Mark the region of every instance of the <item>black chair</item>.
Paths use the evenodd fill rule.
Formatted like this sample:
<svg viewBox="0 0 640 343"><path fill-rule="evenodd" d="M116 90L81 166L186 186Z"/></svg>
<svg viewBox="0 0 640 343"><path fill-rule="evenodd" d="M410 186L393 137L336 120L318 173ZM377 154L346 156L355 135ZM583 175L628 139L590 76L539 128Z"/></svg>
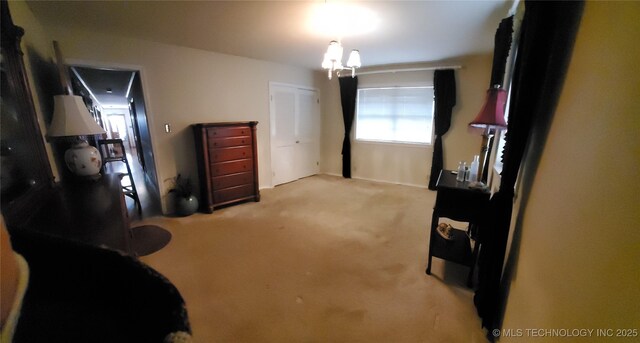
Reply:
<svg viewBox="0 0 640 343"><path fill-rule="evenodd" d="M108 164L115 162L125 163L127 173L121 172L119 173L121 180L128 176L129 184L123 183L122 188L124 195L133 199L138 209L138 212L141 217L142 213L142 208L132 175L131 169L128 162L123 142L121 139L108 139L104 140L98 140L99 150L101 154L103 162L103 171L106 170ZM113 166L114 170L118 170L117 166Z"/></svg>
<svg viewBox="0 0 640 343"><path fill-rule="evenodd" d="M127 342L176 342L170 338L177 334L183 336L192 334L184 300L176 287L163 275L137 259L112 250L95 247L56 237L24 230L12 230L11 239L14 250L23 256L29 265L29 282L17 323L13 343L30 342L98 343Z"/></svg>

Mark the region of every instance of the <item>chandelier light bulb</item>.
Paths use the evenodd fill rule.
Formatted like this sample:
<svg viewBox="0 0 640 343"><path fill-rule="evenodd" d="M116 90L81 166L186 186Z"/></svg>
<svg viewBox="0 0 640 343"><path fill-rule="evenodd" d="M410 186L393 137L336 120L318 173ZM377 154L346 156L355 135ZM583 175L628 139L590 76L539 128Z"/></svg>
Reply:
<svg viewBox="0 0 640 343"><path fill-rule="evenodd" d="M329 44L324 56L322 63L322 68L328 70L328 78L331 79L332 78L332 74L335 70L338 74L341 70L345 69L342 63L343 48L339 41L333 40ZM361 59L360 55L359 50L353 49L350 54L347 63L347 67L351 69L352 77L355 77L355 69L361 67Z"/></svg>

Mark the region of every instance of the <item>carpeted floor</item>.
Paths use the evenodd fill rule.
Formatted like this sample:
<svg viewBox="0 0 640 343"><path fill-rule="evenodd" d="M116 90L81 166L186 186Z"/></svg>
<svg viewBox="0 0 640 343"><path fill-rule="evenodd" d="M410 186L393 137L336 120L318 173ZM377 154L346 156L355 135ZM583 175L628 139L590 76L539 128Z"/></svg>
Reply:
<svg viewBox="0 0 640 343"><path fill-rule="evenodd" d="M465 286L467 269L435 258L431 277L425 274L428 245L428 229L436 192L413 187L385 184L320 175L261 191L262 200L217 210L212 214L197 214L184 218L154 217L135 224L159 225L172 233L172 240L165 248L141 259L171 279L186 300L195 340L200 343L215 342L486 342L472 300L473 292Z"/></svg>

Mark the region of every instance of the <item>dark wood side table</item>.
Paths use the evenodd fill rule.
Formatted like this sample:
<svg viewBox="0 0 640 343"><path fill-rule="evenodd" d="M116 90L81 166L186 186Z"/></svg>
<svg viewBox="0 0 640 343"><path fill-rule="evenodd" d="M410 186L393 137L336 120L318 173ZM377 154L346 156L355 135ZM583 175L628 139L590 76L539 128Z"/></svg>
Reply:
<svg viewBox="0 0 640 343"><path fill-rule="evenodd" d="M489 203L490 192L486 190L475 189L469 188L469 183L455 180L457 175L448 170L442 170L436 184L437 194L431 223L427 274L431 274L432 257L436 257L471 267L467 282L470 288L472 284L472 279L476 258L480 243L476 241L472 252L471 245L471 239L466 231L454 228L451 240L447 240L440 236L436 231L440 217L445 217L456 221L469 222L470 227L477 226Z"/></svg>
<svg viewBox="0 0 640 343"><path fill-rule="evenodd" d="M30 219L22 225L18 225L14 230L26 230L30 232L58 237L94 246L112 249L134 256L131 240L132 240L127 209L121 187L119 175L115 174L103 174L100 179L93 181L68 182L57 185L48 195L43 207L34 212Z"/></svg>

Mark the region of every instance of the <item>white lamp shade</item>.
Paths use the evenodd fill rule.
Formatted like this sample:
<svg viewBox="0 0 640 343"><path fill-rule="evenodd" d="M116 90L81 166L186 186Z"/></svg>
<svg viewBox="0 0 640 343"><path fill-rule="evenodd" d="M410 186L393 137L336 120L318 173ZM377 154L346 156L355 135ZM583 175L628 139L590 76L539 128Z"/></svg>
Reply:
<svg viewBox="0 0 640 343"><path fill-rule="evenodd" d="M330 69L332 65L332 63L329 59L328 57L328 53L325 53L324 56L324 58L322 62L322 68L325 69Z"/></svg>
<svg viewBox="0 0 640 343"><path fill-rule="evenodd" d="M357 68L361 67L361 62L360 55L358 50L352 50L350 54L349 58L347 62L347 67L353 68Z"/></svg>
<svg viewBox="0 0 640 343"><path fill-rule="evenodd" d="M56 95L54 98L54 111L52 121L48 131L49 137L78 136L102 134L106 131L97 124L87 109L81 97L73 95Z"/></svg>
<svg viewBox="0 0 640 343"><path fill-rule="evenodd" d="M334 62L342 60L343 48L339 42L335 41L331 41L327 50L327 56L330 61Z"/></svg>

